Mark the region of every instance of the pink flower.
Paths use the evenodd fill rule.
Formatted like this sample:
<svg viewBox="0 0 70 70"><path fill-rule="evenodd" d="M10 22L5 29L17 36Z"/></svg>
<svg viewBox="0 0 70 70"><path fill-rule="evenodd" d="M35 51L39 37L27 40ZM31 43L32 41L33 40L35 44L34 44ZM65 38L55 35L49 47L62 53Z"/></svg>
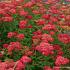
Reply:
<svg viewBox="0 0 70 70"><path fill-rule="evenodd" d="M32 39L41 39L42 36L40 35L36 35L32 36Z"/></svg>
<svg viewBox="0 0 70 70"><path fill-rule="evenodd" d="M32 61L32 59L27 56L21 56L23 57L19 60L23 63L28 63Z"/></svg>
<svg viewBox="0 0 70 70"><path fill-rule="evenodd" d="M41 35L43 33L41 32L43 31L39 30L32 33L35 35Z"/></svg>
<svg viewBox="0 0 70 70"><path fill-rule="evenodd" d="M26 20L22 20L21 22L20 20L19 27L20 29L24 29L26 27L27 21Z"/></svg>
<svg viewBox="0 0 70 70"><path fill-rule="evenodd" d="M55 39L50 36L52 35L47 34L43 34L41 39L43 40L41 41L48 42L53 42L54 40Z"/></svg>
<svg viewBox="0 0 70 70"><path fill-rule="evenodd" d="M3 44L3 47L6 48L8 47L8 44Z"/></svg>
<svg viewBox="0 0 70 70"><path fill-rule="evenodd" d="M55 9L51 9L50 12L54 14L58 14L59 12L59 10Z"/></svg>
<svg viewBox="0 0 70 70"><path fill-rule="evenodd" d="M24 62L23 64L20 60L15 63L17 63L16 70L22 70L23 69L24 70L25 66Z"/></svg>
<svg viewBox="0 0 70 70"><path fill-rule="evenodd" d="M54 31L50 31L50 35L55 35L55 32Z"/></svg>
<svg viewBox="0 0 70 70"><path fill-rule="evenodd" d="M62 42L66 44L70 42L70 36L67 34L59 34L58 37L58 39Z"/></svg>
<svg viewBox="0 0 70 70"><path fill-rule="evenodd" d="M28 25L30 26L27 26L27 28L32 28L32 25Z"/></svg>
<svg viewBox="0 0 70 70"><path fill-rule="evenodd" d="M7 36L8 38L12 38L14 35L14 33L13 32L9 32Z"/></svg>
<svg viewBox="0 0 70 70"><path fill-rule="evenodd" d="M37 10L36 10L31 11L35 14L38 14L41 13Z"/></svg>
<svg viewBox="0 0 70 70"><path fill-rule="evenodd" d="M18 42L10 42L10 45L9 43L7 50L8 48L8 52L12 52L14 49L19 50L21 49L21 44Z"/></svg>
<svg viewBox="0 0 70 70"><path fill-rule="evenodd" d="M31 19L32 19L32 16L31 15L27 15L26 18Z"/></svg>
<svg viewBox="0 0 70 70"><path fill-rule="evenodd" d="M45 30L49 30L47 31L54 30L56 29L56 26L52 24L48 24L46 25L41 29Z"/></svg>
<svg viewBox="0 0 70 70"><path fill-rule="evenodd" d="M24 34L19 34L15 37L21 40L24 39Z"/></svg>
<svg viewBox="0 0 70 70"><path fill-rule="evenodd" d="M0 70L6 70L7 64L4 62L0 62Z"/></svg>
<svg viewBox="0 0 70 70"><path fill-rule="evenodd" d="M10 9L9 12L13 14L16 14L16 9Z"/></svg>
<svg viewBox="0 0 70 70"><path fill-rule="evenodd" d="M50 19L53 23L56 22L58 22L58 17L52 17L51 15Z"/></svg>
<svg viewBox="0 0 70 70"><path fill-rule="evenodd" d="M41 19L37 20L37 25L43 25L47 22L44 20Z"/></svg>
<svg viewBox="0 0 70 70"><path fill-rule="evenodd" d="M59 51L58 50L57 55L61 56L65 53L62 51L63 50Z"/></svg>
<svg viewBox="0 0 70 70"><path fill-rule="evenodd" d="M19 13L20 16L27 16L28 14L29 13L23 10L20 10Z"/></svg>
<svg viewBox="0 0 70 70"><path fill-rule="evenodd" d="M52 53L53 51L54 50L52 45L48 43L42 42L41 41L40 45L36 46L36 50L40 52L44 55L47 56L54 53Z"/></svg>
<svg viewBox="0 0 70 70"><path fill-rule="evenodd" d="M30 7L31 8L34 4L35 3L30 1L26 3L25 2L24 7Z"/></svg>
<svg viewBox="0 0 70 70"><path fill-rule="evenodd" d="M60 18L65 18L65 16L66 15L62 14L61 13Z"/></svg>
<svg viewBox="0 0 70 70"><path fill-rule="evenodd" d="M58 56L55 62L55 65L59 66L62 65L69 63L69 59L65 58L61 56Z"/></svg>
<svg viewBox="0 0 70 70"><path fill-rule="evenodd" d="M50 15L49 14L45 14L41 17L48 20L49 18L50 20Z"/></svg>
<svg viewBox="0 0 70 70"><path fill-rule="evenodd" d="M13 51L14 50L14 46L10 45L7 47L9 53Z"/></svg>
<svg viewBox="0 0 70 70"><path fill-rule="evenodd" d="M14 66L16 62L15 62L12 60L6 60L5 63L7 64L6 69L11 69L12 67L12 70Z"/></svg>
<svg viewBox="0 0 70 70"><path fill-rule="evenodd" d="M55 50L59 50L57 51L61 50L61 46L57 44L55 44L53 45L54 49Z"/></svg>

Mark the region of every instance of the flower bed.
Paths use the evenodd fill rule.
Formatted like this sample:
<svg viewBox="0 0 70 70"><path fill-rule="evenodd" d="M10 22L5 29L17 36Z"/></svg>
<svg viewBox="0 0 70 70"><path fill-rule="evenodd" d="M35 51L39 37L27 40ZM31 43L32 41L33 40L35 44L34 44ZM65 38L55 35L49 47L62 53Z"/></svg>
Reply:
<svg viewBox="0 0 70 70"><path fill-rule="evenodd" d="M63 2L63 0L62 1L56 0L49 0L45 1L37 0L32 0L28 1L24 0L12 0L12 1L8 3L9 2L0 2L0 70L65 70L63 69L67 70L69 68L70 70L70 7L69 0L66 1L68 2Z"/></svg>

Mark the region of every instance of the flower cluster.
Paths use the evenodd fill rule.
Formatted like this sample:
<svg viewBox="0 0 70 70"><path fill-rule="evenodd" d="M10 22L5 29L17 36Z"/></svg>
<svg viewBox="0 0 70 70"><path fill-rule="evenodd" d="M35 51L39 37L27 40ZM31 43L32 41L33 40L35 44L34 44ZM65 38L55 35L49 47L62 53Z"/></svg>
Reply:
<svg viewBox="0 0 70 70"><path fill-rule="evenodd" d="M67 34L60 34L59 33L58 38L61 42L66 43L64 44L70 43L70 36Z"/></svg>
<svg viewBox="0 0 70 70"><path fill-rule="evenodd" d="M52 45L48 44L50 43L41 42L40 45L36 46L36 50L37 50L43 54L44 55L48 56L49 54L53 54L54 53L53 50L54 50Z"/></svg>
<svg viewBox="0 0 70 70"><path fill-rule="evenodd" d="M61 56L58 56L55 62L55 65L60 66L61 64L65 64L69 63L69 59L65 58Z"/></svg>
<svg viewBox="0 0 70 70"><path fill-rule="evenodd" d="M8 52L12 52L14 49L19 50L21 49L21 45L20 42L9 42L11 43L7 46Z"/></svg>

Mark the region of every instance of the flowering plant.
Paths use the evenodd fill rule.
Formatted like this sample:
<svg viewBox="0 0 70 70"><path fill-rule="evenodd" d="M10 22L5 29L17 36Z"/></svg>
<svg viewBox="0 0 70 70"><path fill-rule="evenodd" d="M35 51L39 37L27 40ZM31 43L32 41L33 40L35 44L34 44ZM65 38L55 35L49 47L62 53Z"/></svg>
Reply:
<svg viewBox="0 0 70 70"><path fill-rule="evenodd" d="M70 4L67 4L63 3L63 0L62 1L58 0L46 0L48 1L42 0L44 1L40 0L12 0L12 1L8 3L9 2L0 2L0 70L60 70L63 66L65 67L70 66L70 32L69 34L70 26ZM66 1L69 2L69 0Z"/></svg>

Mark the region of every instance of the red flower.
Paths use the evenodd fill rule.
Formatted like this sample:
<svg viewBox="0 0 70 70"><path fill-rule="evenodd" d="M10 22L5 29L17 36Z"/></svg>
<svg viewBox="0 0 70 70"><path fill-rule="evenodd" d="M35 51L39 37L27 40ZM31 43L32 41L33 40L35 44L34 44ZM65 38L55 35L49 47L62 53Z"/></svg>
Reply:
<svg viewBox="0 0 70 70"><path fill-rule="evenodd" d="M32 19L32 16L31 15L27 15L26 18L31 19Z"/></svg>
<svg viewBox="0 0 70 70"><path fill-rule="evenodd" d="M32 28L32 25L28 25L30 26L27 26L27 28Z"/></svg>
<svg viewBox="0 0 70 70"><path fill-rule="evenodd" d="M26 27L27 21L26 20L22 20L21 22L20 20L19 27L20 29L24 29Z"/></svg>
<svg viewBox="0 0 70 70"><path fill-rule="evenodd" d="M37 25L43 25L47 22L44 20L41 19L37 20Z"/></svg>
<svg viewBox="0 0 70 70"><path fill-rule="evenodd" d="M50 19L54 24L54 22L58 22L58 17L50 17Z"/></svg>
<svg viewBox="0 0 70 70"><path fill-rule="evenodd" d="M52 24L48 24L46 25L41 29L45 30L49 30L47 31L54 30L56 29L56 26Z"/></svg>
<svg viewBox="0 0 70 70"><path fill-rule="evenodd" d="M48 20L49 18L50 20L50 15L49 14L45 14L41 17Z"/></svg>
<svg viewBox="0 0 70 70"><path fill-rule="evenodd" d="M39 30L32 33L35 35L41 35L43 33L41 32L43 31Z"/></svg>
<svg viewBox="0 0 70 70"><path fill-rule="evenodd" d="M23 57L19 60L23 63L28 63L32 61L32 59L27 56L21 56Z"/></svg>
<svg viewBox="0 0 70 70"><path fill-rule="evenodd" d="M67 34L59 34L58 37L58 39L62 42L66 44L70 42L70 36Z"/></svg>
<svg viewBox="0 0 70 70"><path fill-rule="evenodd" d="M13 14L16 14L16 9L10 9L9 12Z"/></svg>
<svg viewBox="0 0 70 70"><path fill-rule="evenodd" d="M41 41L48 42L53 42L54 40L55 39L50 36L52 35L47 34L43 34L41 39L43 40Z"/></svg>
<svg viewBox="0 0 70 70"><path fill-rule="evenodd" d="M55 32L54 31L50 31L50 35L55 35Z"/></svg>
<svg viewBox="0 0 70 70"><path fill-rule="evenodd" d="M23 10L20 10L19 13L20 16L27 16L28 14L29 13Z"/></svg>
<svg viewBox="0 0 70 70"><path fill-rule="evenodd" d="M40 45L36 46L36 50L40 52L44 55L47 56L51 54L52 54L53 50L54 50L52 45L48 43L42 42L41 41Z"/></svg>
<svg viewBox="0 0 70 70"><path fill-rule="evenodd" d="M61 50L61 46L57 44L55 44L53 45L54 49L55 50L59 50L57 51Z"/></svg>
<svg viewBox="0 0 70 70"><path fill-rule="evenodd" d="M69 63L69 59L65 58L61 56L58 56L55 62L55 65L59 66L62 65Z"/></svg>
<svg viewBox="0 0 70 70"><path fill-rule="evenodd" d="M9 32L7 36L8 38L12 38L14 35L14 33L13 32Z"/></svg>
<svg viewBox="0 0 70 70"><path fill-rule="evenodd" d="M60 51L58 51L57 54L58 56L62 56L64 54L62 50Z"/></svg>
<svg viewBox="0 0 70 70"><path fill-rule="evenodd" d="M18 42L10 42L10 45L9 43L7 50L8 48L8 52L11 52L16 49L16 50L20 50L21 48L21 44Z"/></svg>
<svg viewBox="0 0 70 70"><path fill-rule="evenodd" d="M6 48L8 47L8 44L3 44L3 47Z"/></svg>
<svg viewBox="0 0 70 70"><path fill-rule="evenodd" d="M37 10L36 10L31 11L35 14L38 14L41 13Z"/></svg>
<svg viewBox="0 0 70 70"><path fill-rule="evenodd" d="M23 63L19 60L20 61L15 62L17 63L16 68L16 70L22 70L23 69L24 70L25 68L25 64Z"/></svg>
<svg viewBox="0 0 70 70"><path fill-rule="evenodd" d="M24 39L24 34L18 34L16 37L21 40Z"/></svg>
<svg viewBox="0 0 70 70"><path fill-rule="evenodd" d="M30 1L26 3L25 2L24 7L30 7L31 8L34 4L35 3Z"/></svg>

